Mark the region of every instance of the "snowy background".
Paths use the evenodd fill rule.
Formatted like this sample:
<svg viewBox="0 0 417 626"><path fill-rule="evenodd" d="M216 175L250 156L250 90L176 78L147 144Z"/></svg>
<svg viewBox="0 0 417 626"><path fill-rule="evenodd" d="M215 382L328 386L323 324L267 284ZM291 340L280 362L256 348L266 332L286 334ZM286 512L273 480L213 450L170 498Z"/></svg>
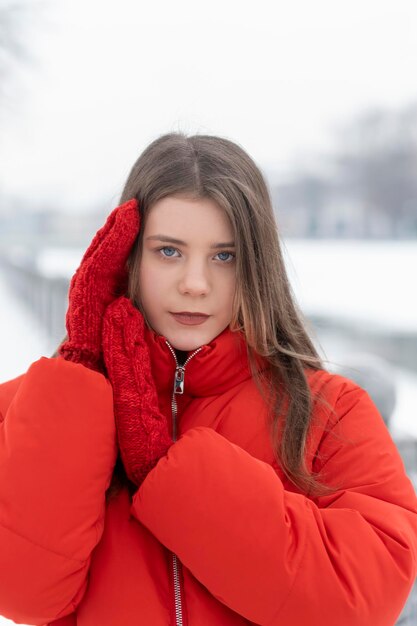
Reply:
<svg viewBox="0 0 417 626"><path fill-rule="evenodd" d="M331 189L335 187L328 164L353 140L348 122L370 111L389 110L388 125L401 126L404 113L417 102L417 84L415 78L417 3L413 0L352 0L346 4L327 0L258 0L256 4L235 0L199 4L191 0L145 3L129 0L108 3L97 0L0 0L0 383L25 372L34 360L51 355L64 332L65 306L56 305L54 329L42 322L26 278L19 298L15 274L8 261L24 252L29 254L29 267L42 281L42 288L60 278L68 282L84 252L75 232L88 230L80 215L111 212L133 162L148 143L163 133L174 131L225 136L243 146L274 184L291 182L293 174L327 174ZM321 239L285 239L284 248L288 272L299 307L311 322L311 335L329 368L356 376L364 364L372 365L367 381L394 403L389 427L397 439L417 436L417 299L416 295L417 245L416 199L411 192L401 205L395 197L387 223L407 205L414 236L403 226L403 240L330 240L328 231L316 233ZM369 198L357 198L352 178L322 213L322 229L346 215L348 234L363 231L351 221L359 209L369 218ZM414 180L415 161L405 159L404 144L387 143L378 128L371 133L377 161L383 163L390 149L396 171L390 192L410 166L409 179ZM374 232L384 235L386 218L374 197ZM48 239L42 228L48 211L55 214L58 227ZM277 189L277 207L295 218L294 208ZM401 135L408 147L417 142L417 130L411 126ZM359 128L358 141L360 156L369 151ZM417 625L417 607L413 617L401 620L405 626ZM315 215L300 213L301 226ZM306 203L314 197L314 186L308 189ZM0 625L12 623L0 617Z"/></svg>
<svg viewBox="0 0 417 626"><path fill-rule="evenodd" d="M342 322L352 329L360 329L363 334L406 332L417 337L417 293L412 281L417 265L417 241L374 241L284 240L283 247L287 270L296 299L304 315L308 318L318 316L329 321L329 326ZM2 347L0 359L0 381L10 379L24 372L35 359L51 355L57 344L58 337L49 337L31 312L17 299L4 274L0 273L0 343ZM386 367L397 389L397 400L392 419L392 427L417 436L417 372L386 362ZM79 263L84 250L46 248L37 255L34 267L47 278L63 277L69 280ZM336 371L338 366L361 352L357 345L333 332L313 329L317 334L313 339L322 356L330 361L326 366ZM62 336L66 330L62 318Z"/></svg>

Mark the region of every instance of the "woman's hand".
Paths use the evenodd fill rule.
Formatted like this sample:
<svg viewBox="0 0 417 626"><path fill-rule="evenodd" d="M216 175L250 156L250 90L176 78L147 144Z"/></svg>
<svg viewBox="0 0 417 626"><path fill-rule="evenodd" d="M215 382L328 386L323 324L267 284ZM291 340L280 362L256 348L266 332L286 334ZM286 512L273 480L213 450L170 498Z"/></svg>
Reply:
<svg viewBox="0 0 417 626"><path fill-rule="evenodd" d="M169 434L166 417L159 411L156 389L152 375L149 351L144 338L144 320L142 315L129 299L123 296L108 305L104 316L102 340L103 354L108 376L113 388L113 398L118 444L127 476L138 487L149 472L156 464L160 457L164 455L173 442Z"/></svg>
<svg viewBox="0 0 417 626"><path fill-rule="evenodd" d="M106 307L127 288L128 273L126 263L131 249L140 230L140 220L139 207L136 199L131 199L113 210L104 225L96 234L84 255L80 265L71 279L69 291L69 305L66 316L66 324L68 339L60 346L58 351L66 360L81 363L92 369L102 372L103 366L101 348L102 321Z"/></svg>

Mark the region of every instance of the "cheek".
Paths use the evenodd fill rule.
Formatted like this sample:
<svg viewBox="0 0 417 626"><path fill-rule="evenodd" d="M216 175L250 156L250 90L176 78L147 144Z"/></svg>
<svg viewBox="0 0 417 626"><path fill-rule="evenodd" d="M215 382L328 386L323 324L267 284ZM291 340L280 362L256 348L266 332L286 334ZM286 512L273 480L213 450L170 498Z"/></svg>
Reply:
<svg viewBox="0 0 417 626"><path fill-rule="evenodd" d="M222 283L222 292L220 298L223 303L224 307L224 313L229 316L232 314L233 303L236 287L236 278L234 274L227 277Z"/></svg>
<svg viewBox="0 0 417 626"><path fill-rule="evenodd" d="M140 265L139 272L139 290L141 302L145 312L150 315L156 315L165 302L168 294L172 289L172 277L165 267L161 267L161 263L157 262L151 257L145 254Z"/></svg>
<svg viewBox="0 0 417 626"><path fill-rule="evenodd" d="M139 274L139 288L140 298L145 311L152 307L152 303L155 304L161 291L161 279L160 275L150 263L143 261L141 264Z"/></svg>
<svg viewBox="0 0 417 626"><path fill-rule="evenodd" d="M226 281L225 282L225 290L227 293L227 297L229 301L232 301L233 299L236 288L236 277L234 272L229 276L228 276Z"/></svg>

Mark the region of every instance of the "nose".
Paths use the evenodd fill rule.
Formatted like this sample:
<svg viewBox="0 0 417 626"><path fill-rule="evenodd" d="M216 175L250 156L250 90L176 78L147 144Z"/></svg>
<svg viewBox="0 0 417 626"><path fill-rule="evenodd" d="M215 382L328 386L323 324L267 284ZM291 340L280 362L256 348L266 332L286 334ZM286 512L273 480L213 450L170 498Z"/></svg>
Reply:
<svg viewBox="0 0 417 626"><path fill-rule="evenodd" d="M195 261L192 263L188 263L184 265L183 270L178 283L178 288L181 295L189 295L196 296L207 295L210 291L210 281L207 270L202 263L196 263Z"/></svg>

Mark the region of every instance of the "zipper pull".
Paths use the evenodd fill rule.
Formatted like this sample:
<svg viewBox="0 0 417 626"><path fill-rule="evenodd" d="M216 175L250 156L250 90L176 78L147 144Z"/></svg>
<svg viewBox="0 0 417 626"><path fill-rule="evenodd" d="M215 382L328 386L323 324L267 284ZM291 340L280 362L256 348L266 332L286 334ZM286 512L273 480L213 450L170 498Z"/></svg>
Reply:
<svg viewBox="0 0 417 626"><path fill-rule="evenodd" d="M183 394L184 392L184 377L185 373L184 371L184 367L180 366L179 365L176 369L175 373L174 388L174 393L177 394Z"/></svg>

